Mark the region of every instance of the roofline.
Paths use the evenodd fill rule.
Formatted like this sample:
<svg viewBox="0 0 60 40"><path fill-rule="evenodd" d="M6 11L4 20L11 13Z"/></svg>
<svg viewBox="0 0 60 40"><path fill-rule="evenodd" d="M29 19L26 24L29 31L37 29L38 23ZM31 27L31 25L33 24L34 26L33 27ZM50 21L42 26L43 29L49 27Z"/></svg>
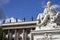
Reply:
<svg viewBox="0 0 60 40"><path fill-rule="evenodd" d="M29 21L25 22L20 22L8 23L0 25L2 26L6 26L17 25L23 25L32 24L36 24L38 22L36 21Z"/></svg>

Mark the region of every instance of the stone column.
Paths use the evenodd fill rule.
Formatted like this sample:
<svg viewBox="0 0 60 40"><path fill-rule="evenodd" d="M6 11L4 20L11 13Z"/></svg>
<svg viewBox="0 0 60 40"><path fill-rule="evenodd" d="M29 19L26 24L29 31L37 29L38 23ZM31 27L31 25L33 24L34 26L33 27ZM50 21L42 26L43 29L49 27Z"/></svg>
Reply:
<svg viewBox="0 0 60 40"><path fill-rule="evenodd" d="M10 40L12 40L12 34L10 32L10 38L9 36Z"/></svg>
<svg viewBox="0 0 60 40"><path fill-rule="evenodd" d="M3 31L3 36L2 40L6 39L5 38L5 33Z"/></svg>
<svg viewBox="0 0 60 40"><path fill-rule="evenodd" d="M25 34L25 40L26 40L27 36L26 31Z"/></svg>
<svg viewBox="0 0 60 40"><path fill-rule="evenodd" d="M18 31L16 34L16 40L18 40Z"/></svg>
<svg viewBox="0 0 60 40"><path fill-rule="evenodd" d="M10 30L8 28L8 40L11 40L12 39L11 36Z"/></svg>
<svg viewBox="0 0 60 40"><path fill-rule="evenodd" d="M31 32L30 34L30 40L31 40Z"/></svg>
<svg viewBox="0 0 60 40"><path fill-rule="evenodd" d="M10 30L8 30L8 40L10 40Z"/></svg>
<svg viewBox="0 0 60 40"><path fill-rule="evenodd" d="M30 40L33 40L33 35L34 34L30 33L31 35L30 36Z"/></svg>
<svg viewBox="0 0 60 40"><path fill-rule="evenodd" d="M26 36L25 30L23 28L23 33L22 40L26 40L25 34Z"/></svg>
<svg viewBox="0 0 60 40"><path fill-rule="evenodd" d="M33 40L33 35L30 31L30 40ZM33 29L29 30L32 31L32 30Z"/></svg>
<svg viewBox="0 0 60 40"><path fill-rule="evenodd" d="M27 34L29 39L30 40L31 38L31 33Z"/></svg>
<svg viewBox="0 0 60 40"><path fill-rule="evenodd" d="M17 30L15 28L15 36L14 40L18 39L17 38Z"/></svg>
<svg viewBox="0 0 60 40"><path fill-rule="evenodd" d="M18 40L18 33L16 28L15 30L15 36L14 40Z"/></svg>
<svg viewBox="0 0 60 40"><path fill-rule="evenodd" d="M13 33L14 37L14 40L16 39L16 28L14 31L14 35Z"/></svg>

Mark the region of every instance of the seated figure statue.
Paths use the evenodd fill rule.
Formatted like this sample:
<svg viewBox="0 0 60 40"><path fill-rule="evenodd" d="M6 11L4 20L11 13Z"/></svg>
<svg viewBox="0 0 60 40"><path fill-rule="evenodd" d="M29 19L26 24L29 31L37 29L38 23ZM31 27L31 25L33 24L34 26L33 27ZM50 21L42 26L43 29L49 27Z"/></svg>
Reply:
<svg viewBox="0 0 60 40"><path fill-rule="evenodd" d="M52 6L50 1L48 1L47 4L47 6L44 11L43 14L37 16L39 17L36 19L40 21L40 23L36 24L40 27L43 25L47 25L47 23L54 23L54 22L56 19L58 15L58 14L55 8L53 7Z"/></svg>

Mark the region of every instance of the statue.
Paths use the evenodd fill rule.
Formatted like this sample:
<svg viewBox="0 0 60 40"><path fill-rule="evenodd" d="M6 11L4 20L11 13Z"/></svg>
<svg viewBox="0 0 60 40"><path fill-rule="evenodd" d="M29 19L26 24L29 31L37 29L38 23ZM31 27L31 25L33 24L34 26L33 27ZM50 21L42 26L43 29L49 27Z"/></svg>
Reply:
<svg viewBox="0 0 60 40"><path fill-rule="evenodd" d="M53 7L52 6L50 1L48 1L47 4L47 6L44 10L43 14L39 14L37 20L39 20L41 22L37 24L40 28L43 24L45 26L49 23L55 23L53 22L57 19L58 15L58 14L55 8Z"/></svg>

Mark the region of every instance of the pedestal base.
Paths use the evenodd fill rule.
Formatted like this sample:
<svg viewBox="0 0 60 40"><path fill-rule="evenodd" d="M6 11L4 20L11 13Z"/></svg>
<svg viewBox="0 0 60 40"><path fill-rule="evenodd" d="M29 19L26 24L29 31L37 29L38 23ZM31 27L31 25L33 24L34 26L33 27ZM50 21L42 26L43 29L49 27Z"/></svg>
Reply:
<svg viewBox="0 0 60 40"><path fill-rule="evenodd" d="M34 30L30 32L34 35L32 35L33 37L32 36L33 40L60 40L60 29L52 29L48 30Z"/></svg>

